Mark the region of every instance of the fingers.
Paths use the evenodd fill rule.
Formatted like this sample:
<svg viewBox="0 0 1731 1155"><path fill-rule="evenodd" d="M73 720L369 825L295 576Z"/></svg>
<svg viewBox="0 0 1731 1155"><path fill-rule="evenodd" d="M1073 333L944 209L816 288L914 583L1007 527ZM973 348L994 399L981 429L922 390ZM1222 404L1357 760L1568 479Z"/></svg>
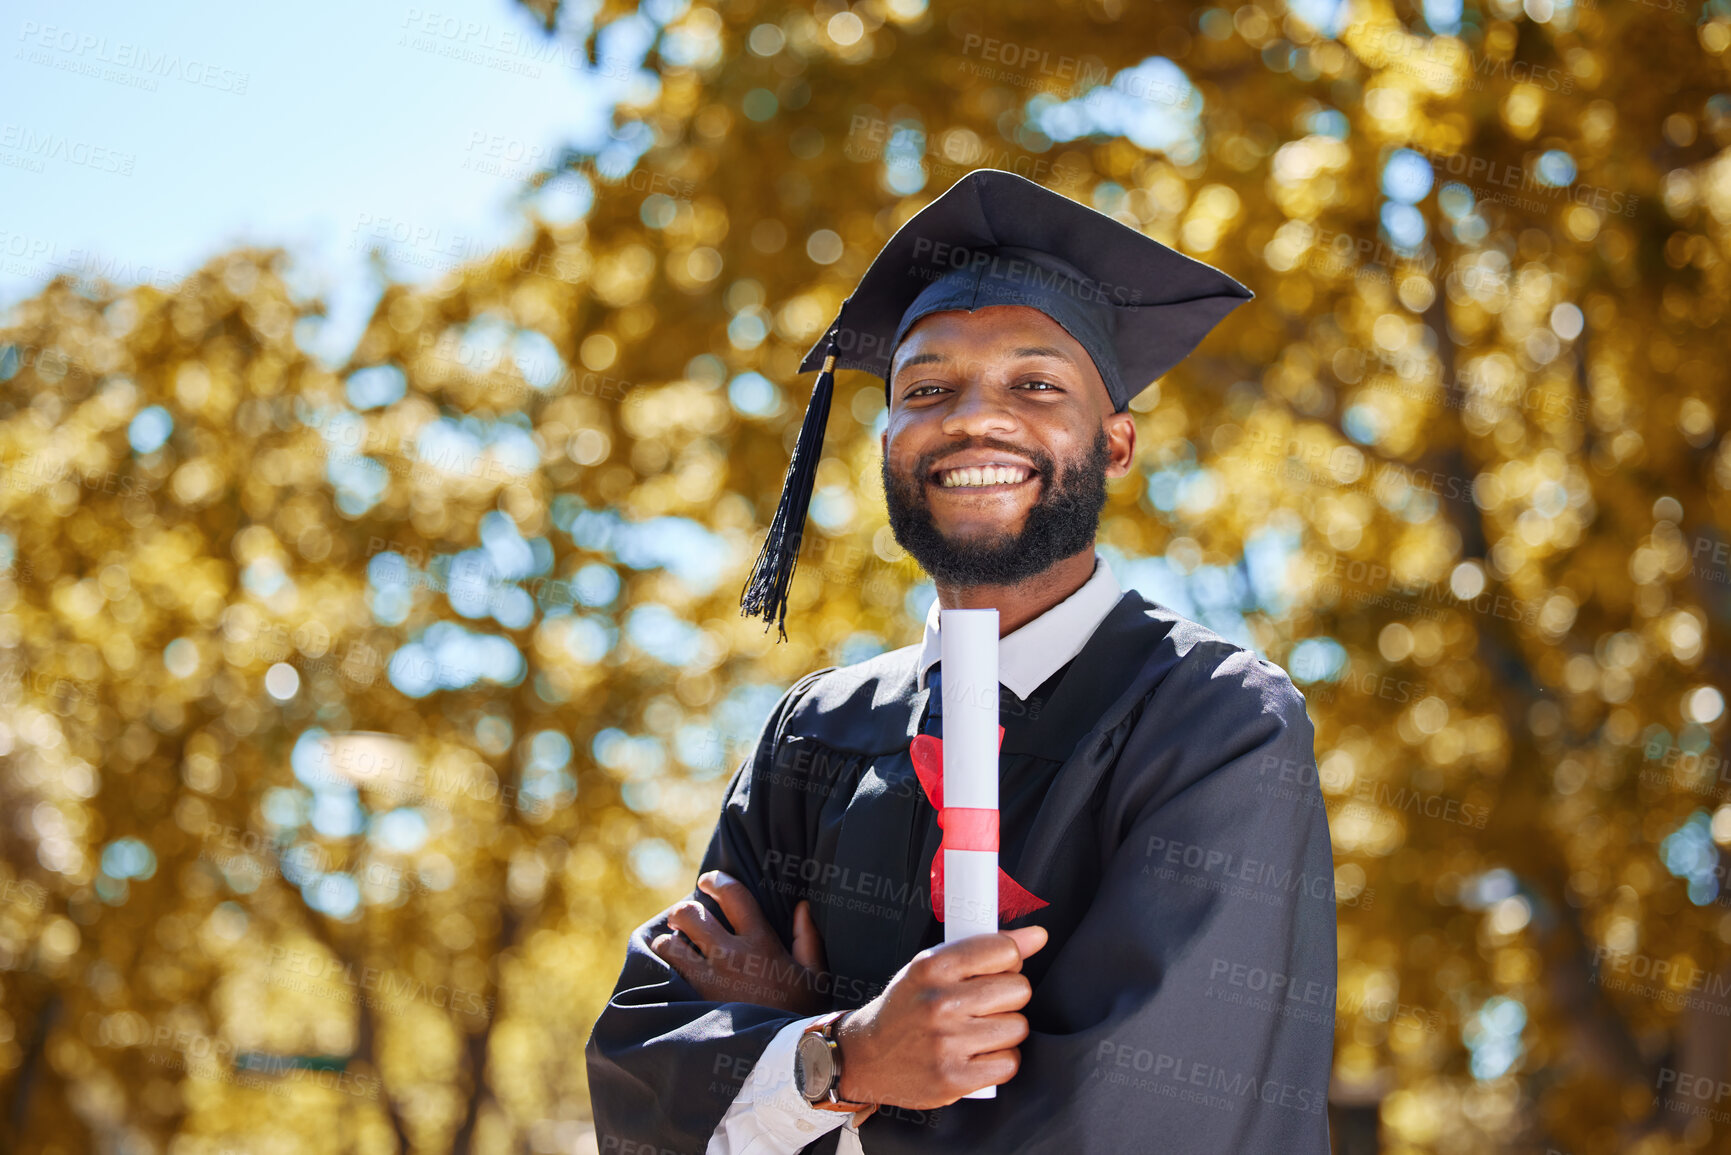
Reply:
<svg viewBox="0 0 1731 1155"><path fill-rule="evenodd" d="M704 956L711 956L724 948L727 933L716 918L700 903L694 900L685 900L671 908L667 920L670 928L685 934Z"/></svg>
<svg viewBox="0 0 1731 1155"><path fill-rule="evenodd" d="M1012 1047L1005 1049L977 1055L968 1062L969 1081L977 1084L976 1088L1007 1083L1018 1072L1020 1060L1019 1048Z"/></svg>
<svg viewBox="0 0 1731 1155"><path fill-rule="evenodd" d="M794 917L792 954L795 962L813 973L827 970L822 942L810 909L809 901L803 900L795 908Z"/></svg>
<svg viewBox="0 0 1731 1155"><path fill-rule="evenodd" d="M1003 968L1007 972L1021 972L1022 962L1045 945L1048 940L1048 934L1044 927L1031 926L1014 930L998 932L1011 939L1018 954L1013 964Z"/></svg>
<svg viewBox="0 0 1731 1155"><path fill-rule="evenodd" d="M1044 928L1032 927L1015 931L981 935L932 948L932 957L938 971L944 977L952 980L977 975L1019 971L1022 959L1044 943ZM1024 937L1029 945L1025 951L1021 948ZM1037 937L1028 933L1037 931Z"/></svg>
<svg viewBox="0 0 1731 1155"><path fill-rule="evenodd" d="M1040 950L1050 940L1046 928L1035 925L1002 932L1013 940L1018 950L1020 959L1025 959Z"/></svg>
<svg viewBox="0 0 1731 1155"><path fill-rule="evenodd" d="M742 937L757 937L769 929L755 898L746 886L721 871L710 871L699 877L698 888L717 901L733 930Z"/></svg>
<svg viewBox="0 0 1731 1155"><path fill-rule="evenodd" d="M687 943L672 934L662 934L652 939L650 946L652 951L666 962L689 983L696 987L698 977L707 971L706 960Z"/></svg>
<svg viewBox="0 0 1731 1155"><path fill-rule="evenodd" d="M959 984L959 990L963 993L965 1013L977 1017L996 1015L1021 1010L1031 998L1031 982L1020 973L973 976Z"/></svg>
<svg viewBox="0 0 1731 1155"><path fill-rule="evenodd" d="M969 1025L966 1037L968 1047L975 1057L1016 1047L1028 1038L1029 1028L1026 1016L1012 1012L974 1018Z"/></svg>

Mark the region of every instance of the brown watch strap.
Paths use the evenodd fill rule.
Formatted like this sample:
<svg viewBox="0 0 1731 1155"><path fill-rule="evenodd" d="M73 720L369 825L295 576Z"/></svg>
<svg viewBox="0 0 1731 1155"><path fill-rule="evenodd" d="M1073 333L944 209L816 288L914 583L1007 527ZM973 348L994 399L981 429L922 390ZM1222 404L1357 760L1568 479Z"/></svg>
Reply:
<svg viewBox="0 0 1731 1155"><path fill-rule="evenodd" d="M842 1062L839 1045L838 1033L840 1022L853 1011L849 1009L830 1013L807 1027L805 1033L819 1033L830 1045L836 1068L836 1077L827 1098L813 1102L808 1100L809 1106L820 1110L855 1113L869 1109L875 1110L876 1104L847 1102L839 1097Z"/></svg>

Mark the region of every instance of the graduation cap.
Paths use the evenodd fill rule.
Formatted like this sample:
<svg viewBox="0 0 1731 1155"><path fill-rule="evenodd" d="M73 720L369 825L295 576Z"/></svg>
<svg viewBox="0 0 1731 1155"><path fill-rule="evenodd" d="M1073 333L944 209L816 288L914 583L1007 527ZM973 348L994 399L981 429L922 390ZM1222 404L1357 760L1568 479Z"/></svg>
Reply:
<svg viewBox="0 0 1731 1155"><path fill-rule="evenodd" d="M1101 374L1116 412L1190 353L1217 323L1254 294L1234 279L1099 212L1011 172L980 168L969 173L907 221L881 250L826 332L801 361L801 372L821 368L787 472L779 508L741 599L742 613L777 624L784 641L787 597L804 527L830 408L835 367L861 369L885 379L887 403L891 356L910 328L928 313L1003 305L1032 306L1049 316L1081 344Z"/></svg>

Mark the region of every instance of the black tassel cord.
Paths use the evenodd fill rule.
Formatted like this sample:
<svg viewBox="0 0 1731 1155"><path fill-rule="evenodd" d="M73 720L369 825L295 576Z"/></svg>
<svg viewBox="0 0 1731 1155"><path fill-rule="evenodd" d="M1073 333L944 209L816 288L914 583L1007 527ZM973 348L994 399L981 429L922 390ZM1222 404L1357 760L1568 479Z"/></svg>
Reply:
<svg viewBox="0 0 1731 1155"><path fill-rule="evenodd" d="M781 498L763 546L741 598L742 615L763 618L766 631L771 623L778 625L779 641L787 641L785 622L790 585L800 549L831 404L837 344L833 331L829 337L822 369L813 390L784 481Z"/></svg>

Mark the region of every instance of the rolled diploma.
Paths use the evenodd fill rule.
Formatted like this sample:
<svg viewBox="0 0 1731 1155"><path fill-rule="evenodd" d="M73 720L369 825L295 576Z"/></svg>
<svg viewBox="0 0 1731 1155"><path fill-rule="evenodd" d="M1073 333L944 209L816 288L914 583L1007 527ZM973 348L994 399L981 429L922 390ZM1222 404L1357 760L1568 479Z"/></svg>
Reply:
<svg viewBox="0 0 1731 1155"><path fill-rule="evenodd" d="M999 694L998 690L999 614L996 609L941 609L939 624L943 726L943 800L946 807L999 809ZM998 851L945 849L945 943L998 931ZM968 1098L995 1098L995 1085L969 1093Z"/></svg>

